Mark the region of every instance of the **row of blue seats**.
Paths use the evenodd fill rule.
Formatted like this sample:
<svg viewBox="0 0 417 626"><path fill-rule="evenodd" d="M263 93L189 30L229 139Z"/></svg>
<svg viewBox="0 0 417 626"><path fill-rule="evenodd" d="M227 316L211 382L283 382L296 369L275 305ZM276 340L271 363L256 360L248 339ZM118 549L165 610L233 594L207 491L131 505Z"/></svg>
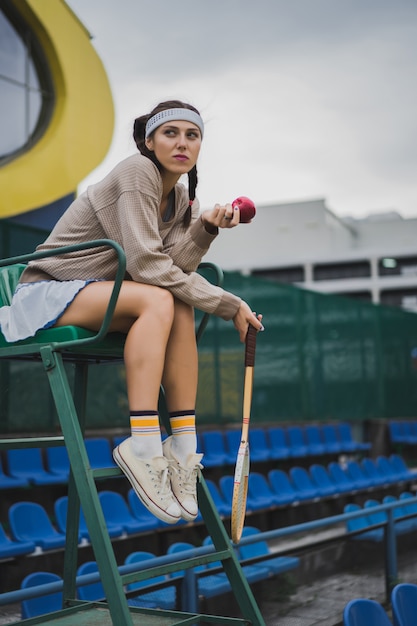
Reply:
<svg viewBox="0 0 417 626"><path fill-rule="evenodd" d="M299 566L299 558L290 556L273 556L266 541L261 540L237 548L237 555L242 564L246 579L252 584L292 570ZM162 588L146 592L129 599L129 604L135 606L173 610L177 607L177 586L168 584ZM62 592L22 601L22 619L38 616L49 612L59 610L62 605ZM198 577L198 596L208 598L230 591L231 587L229 580L223 571L209 575ZM102 584L99 582L78 586L77 593L80 600L94 601L103 600L105 596ZM163 575L127 585L126 592L137 591L145 586L171 581L173 579L184 576L184 569L170 575ZM22 582L21 589L62 580L55 574L44 572L37 572L26 577ZM168 547L167 554L176 553L179 561L196 548L194 544L186 542L175 542ZM156 555L146 551L137 551L128 555L124 564L139 563L155 559ZM77 571L77 577L98 572L96 561L89 561L80 566ZM211 568L219 567L221 563L216 561L206 565L201 565L193 569L201 574ZM260 529L253 527L245 526L242 533L242 537L260 534ZM253 564L245 565L244 561L250 559L257 559ZM211 544L211 538L207 537L203 541L203 545Z"/></svg>
<svg viewBox="0 0 417 626"><path fill-rule="evenodd" d="M410 445L417 445L417 421L410 421L394 420L389 422L388 426L391 444Z"/></svg>
<svg viewBox="0 0 417 626"><path fill-rule="evenodd" d="M315 456L364 453L370 450L372 444L355 441L350 424L346 423L298 426L251 428L249 432L249 442L251 453L251 460L255 462ZM235 463L241 437L241 430L230 429L223 432L219 430L203 431L198 437L200 451L204 454L203 463L205 467L213 467Z"/></svg>
<svg viewBox="0 0 417 626"><path fill-rule="evenodd" d="M10 558L14 556L63 548L66 540L66 523L68 507L68 496L62 496L55 501L54 508L55 524L53 523L46 510L41 504L29 501L21 501L11 505L8 512L8 523L10 530L10 535L5 533L4 526L0 525L0 558ZM155 530L168 525L151 514L137 496L133 489L129 489L127 500L118 492L107 490L99 492L99 497L110 538L123 537L133 534ZM81 510L79 525L79 540L80 544L91 542L83 513Z"/></svg>
<svg viewBox="0 0 417 626"><path fill-rule="evenodd" d="M329 463L327 467L319 464L313 464L309 468L295 467L291 468L288 473L278 469L268 471L268 479L260 473L252 472L249 474L247 507L248 511L255 511L273 506L281 506L311 500L317 500L328 497L336 497L346 494L352 494L361 490L371 490L388 487L395 484L415 480L417 474L409 469L402 458L398 455L392 455L388 458L381 456L374 460L366 458L360 462L352 460L343 465L335 462ZM230 502L233 486L233 476L224 476L219 479L220 489L226 500Z"/></svg>
<svg viewBox="0 0 417 626"><path fill-rule="evenodd" d="M369 450L371 444L358 442L353 439L351 428L348 423L335 424L261 428L252 428L249 434L252 462L325 455L330 454L355 453ZM39 448L13 449L6 452L6 472L0 460L0 488L9 488L26 487L30 485L47 485L67 483L69 475L70 467L67 451L64 447L51 447L44 450ZM198 450L204 454L203 464L206 468L235 464L241 436L240 430L231 429L224 432L219 430L205 431L198 435ZM86 448L91 467L95 469L106 468L115 466L111 450L126 437L115 437L111 443L105 436L85 439Z"/></svg>
<svg viewBox="0 0 417 626"><path fill-rule="evenodd" d="M42 485L65 484L69 479L70 465L67 451L65 447L59 446L44 449L38 448L10 449L6 451L7 470L6 472L0 460L0 488L8 488L27 487L31 485ZM85 443L91 467L95 469L114 467L116 466L112 456L112 449L108 438L86 438Z"/></svg>
<svg viewBox="0 0 417 626"><path fill-rule="evenodd" d="M410 583L399 583L393 589L391 595L392 621L387 613L381 604L374 600L366 598L357 598L348 602L343 611L343 626L415 626L416 622L417 594L417 585Z"/></svg>
<svg viewBox="0 0 417 626"><path fill-rule="evenodd" d="M382 503L374 499L368 499L362 507L355 503L349 503L344 508L345 513L363 510L364 515L346 521L346 528L348 532L353 532L364 531L351 537L356 540L364 540L378 542L382 541L384 537L384 527L376 528L370 528L374 525L387 523L388 519L388 514L385 510L375 511L374 509L382 504L398 502L396 496L388 495L383 498ZM416 496L407 491L400 494L399 499L403 504L393 509L393 515L395 522L395 530L397 534L402 534L411 532L417 530L417 503L407 501ZM404 517L414 515L415 517L404 519Z"/></svg>
<svg viewBox="0 0 417 626"><path fill-rule="evenodd" d="M415 479L417 474L411 471L399 455L393 455L374 460L365 457L361 462L351 460L344 466L332 461L327 467L315 463L307 469L300 467L292 467L288 473L278 469L270 470L266 476L258 472L250 472L248 483L247 511L251 512L313 500L383 487ZM10 506L8 515L11 537L7 536L0 524L0 559L41 550L57 549L64 546L68 500L66 495L54 501L55 527L52 523L44 507L36 502L18 502ZM120 493L108 490L99 492L99 496L109 533L112 538L159 529L167 525L151 514L141 502L134 491L130 488L126 500ZM230 517L234 479L233 475L223 475L217 484L207 478L206 483L220 517ZM79 543L90 541L84 515L80 512ZM199 513L197 521L202 519Z"/></svg>
<svg viewBox="0 0 417 626"><path fill-rule="evenodd" d="M137 595L128 601L131 606L146 608L156 608L168 610L173 610L176 606L176 587L171 585L157 590L148 591ZM61 610L63 598L62 592L56 592L21 601L21 618L26 619L36 617ZM26 589L58 582L62 582L62 578L56 574L44 571L38 571L26 576L21 583L21 589ZM85 601L104 600L104 588L99 580L97 583L81 584L77 585L77 596L79 600ZM125 560L125 564L154 560L156 555L150 552L138 551L128 555ZM168 577L161 575L161 576L127 585L126 592L137 591L142 587L166 581ZM77 577L98 572L96 561L87 561L77 568Z"/></svg>

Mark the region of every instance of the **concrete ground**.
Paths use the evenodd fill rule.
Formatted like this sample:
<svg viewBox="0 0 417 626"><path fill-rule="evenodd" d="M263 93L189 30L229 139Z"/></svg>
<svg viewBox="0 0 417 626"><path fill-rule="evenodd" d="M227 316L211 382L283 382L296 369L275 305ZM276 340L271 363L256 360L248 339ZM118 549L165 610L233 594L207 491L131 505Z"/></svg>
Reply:
<svg viewBox="0 0 417 626"><path fill-rule="evenodd" d="M356 598L368 598L381 602L391 619L390 607L386 600L385 573L381 565L375 566L370 562L368 566L354 567L348 571L324 577L309 583L297 586L292 594L283 600L274 598L274 592L269 589L268 597L262 600L261 611L267 626L343 626L343 609L349 601ZM407 582L417 584L417 552L413 550L398 557L398 582Z"/></svg>
<svg viewBox="0 0 417 626"><path fill-rule="evenodd" d="M288 600L276 602L272 599L263 601L261 611L267 626L334 626L342 624L343 609L349 600L358 597L367 597L384 602L384 582L380 572L362 574L346 573L319 580L310 584L300 586Z"/></svg>

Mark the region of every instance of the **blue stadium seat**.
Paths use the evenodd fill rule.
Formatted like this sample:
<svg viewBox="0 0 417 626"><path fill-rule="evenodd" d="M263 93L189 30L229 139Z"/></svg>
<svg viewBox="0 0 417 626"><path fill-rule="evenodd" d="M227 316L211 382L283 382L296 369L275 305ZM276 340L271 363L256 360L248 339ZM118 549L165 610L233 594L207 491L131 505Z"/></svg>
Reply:
<svg viewBox="0 0 417 626"><path fill-rule="evenodd" d="M357 484L360 489L371 489L378 484L374 479L367 475L357 461L347 461L346 466L345 473Z"/></svg>
<svg viewBox="0 0 417 626"><path fill-rule="evenodd" d="M394 472L405 480L415 480L417 477L417 472L408 468L403 458L396 454L391 454L388 460Z"/></svg>
<svg viewBox="0 0 417 626"><path fill-rule="evenodd" d="M336 434L337 438L341 444L343 452L348 453L354 453L362 449L353 438L351 429L350 424L346 423L337 423L335 426Z"/></svg>
<svg viewBox="0 0 417 626"><path fill-rule="evenodd" d="M392 466L387 457L383 456L378 456L376 460L376 464L380 472L384 474L388 482L393 483L404 481L405 479L402 471L399 471Z"/></svg>
<svg viewBox="0 0 417 626"><path fill-rule="evenodd" d="M70 465L67 451L65 447L60 446L58 447L50 447L46 448L46 464L49 472L56 475L61 476L63 481L67 481L69 477L70 469Z"/></svg>
<svg viewBox="0 0 417 626"><path fill-rule="evenodd" d="M199 435L202 451L204 455L203 461L204 467L208 468L213 467L218 467L235 462L236 458L229 454L226 448L223 432L218 430L211 431L204 431Z"/></svg>
<svg viewBox="0 0 417 626"><path fill-rule="evenodd" d="M136 519L129 508L127 503L123 496L120 493L108 490L99 491L99 498L103 511L107 527L110 528L120 528L122 532L121 533L132 534L142 532L142 526L139 520Z"/></svg>
<svg viewBox="0 0 417 626"><path fill-rule="evenodd" d="M401 428L405 438L407 442L411 445L416 445L417 443L417 435L414 431L412 424L412 422L407 421L403 421L402 424Z"/></svg>
<svg viewBox="0 0 417 626"><path fill-rule="evenodd" d="M66 529L68 506L68 496L62 496L55 501L54 506L54 510L57 527L60 532L66 534ZM79 527L78 538L79 542L86 541L90 541L90 539L84 515L83 514L82 509L80 509ZM112 536L119 536L119 532L118 534Z"/></svg>
<svg viewBox="0 0 417 626"><path fill-rule="evenodd" d="M247 559L262 557L267 557L258 562L262 567L266 567L269 571L269 576L274 576L299 567L300 561L299 557L285 556L279 556L271 557L271 552L267 543L264 539L260 539L258 542L245 545L239 545L238 550L239 559L243 561ZM260 530L257 527L245 526L242 531L242 538L255 535L260 534Z"/></svg>
<svg viewBox="0 0 417 626"><path fill-rule="evenodd" d="M305 429L305 439L308 447L309 455L319 456L323 455L327 453L327 449L322 439L321 432L321 428L317 425L306 425L304 431Z"/></svg>
<svg viewBox="0 0 417 626"><path fill-rule="evenodd" d="M266 435L266 431L262 428L253 428L249 430L249 440L250 454L251 462L259 462L268 461L271 457L271 452Z"/></svg>
<svg viewBox="0 0 417 626"><path fill-rule="evenodd" d="M242 567L245 577L249 584L252 584L264 580L268 579L270 575L268 568L261 564L256 565L243 565ZM221 566L221 561L215 561L208 564L208 569L213 568ZM203 545L212 545L213 542L211 537L208 536L203 539Z"/></svg>
<svg viewBox="0 0 417 626"><path fill-rule="evenodd" d="M273 469L268 472L268 479L271 486L277 497L276 502L279 505L288 505L299 501L300 497L298 491L295 489L288 476L283 470Z"/></svg>
<svg viewBox="0 0 417 626"><path fill-rule="evenodd" d="M29 554L35 551L36 547L35 543L32 541L14 541L7 536L1 523L0 526L0 559L4 559L14 557L20 555Z"/></svg>
<svg viewBox="0 0 417 626"><path fill-rule="evenodd" d="M43 464L42 456L42 452L40 448L22 448L18 449L10 449L7 451L8 473L12 477L25 480L36 485L51 485L66 482L61 476L54 475L46 470Z"/></svg>
<svg viewBox="0 0 417 626"><path fill-rule="evenodd" d="M414 520L408 519L400 519L408 515L407 509L404 503L404 506L395 507L392 512L393 512L393 517L395 521L395 527L396 531L400 534L404 533L408 533L415 529ZM383 503L387 503L398 502L398 499L392 495L388 495L383 498Z"/></svg>
<svg viewBox="0 0 417 626"><path fill-rule="evenodd" d="M315 500L319 499L322 495L320 488L314 484L306 469L301 467L292 467L289 472L291 480L297 491L299 495L299 500L308 500L310 499Z"/></svg>
<svg viewBox="0 0 417 626"><path fill-rule="evenodd" d="M304 436L303 429L298 426L289 426L287 429L287 436L289 444L290 452L290 457L304 457L308 455L309 451L305 441Z"/></svg>
<svg viewBox="0 0 417 626"><path fill-rule="evenodd" d="M199 595L205 598L209 598L229 592L232 589L230 583L226 575L222 571L221 573L208 575L198 578L198 591ZM196 546L191 543L185 542L175 542L168 547L167 553L171 554L175 553L178 554L178 560L182 560L181 553L185 553L194 550ZM204 564L193 568L196 573L201 572L205 572L209 568ZM184 576L184 570L180 570L172 573L172 577Z"/></svg>
<svg viewBox="0 0 417 626"><path fill-rule="evenodd" d="M397 519L408 514L409 512L406 502L404 505L393 510L393 516L396 521L395 526L396 533L401 534L410 532L416 528L415 520ZM368 518L372 524L377 524L386 522L388 519L388 515L386 511L372 512L373 507L380 506L381 503L376 500L372 499L365 502L365 508L368 509ZM386 496L383 500L384 503L389 502L395 502L398 500L393 496Z"/></svg>
<svg viewBox="0 0 417 626"><path fill-rule="evenodd" d="M414 528L417 528L417 502L415 503L407 502L411 499L416 497L412 493L408 492L402 492L399 497L404 501L404 510L408 515L412 515L416 516L409 520L413 523Z"/></svg>
<svg viewBox="0 0 417 626"><path fill-rule="evenodd" d="M394 587L391 596L391 602L394 625L397 626L414 626L416 622L417 592L417 585L410 583L400 583Z"/></svg>
<svg viewBox="0 0 417 626"><path fill-rule="evenodd" d="M325 467L319 464L314 464L310 466L309 471L311 478L315 485L320 488L321 495L330 496L341 494L339 487L330 476L327 471Z"/></svg>
<svg viewBox="0 0 417 626"><path fill-rule="evenodd" d="M323 439L327 449L329 453L338 454L343 452L343 447L338 437L337 431L335 426L331 424L326 424L322 426Z"/></svg>
<svg viewBox="0 0 417 626"><path fill-rule="evenodd" d="M226 501L222 495L222 494L215 482L209 479L206 479L206 485L209 491L215 506L218 513L221 517L227 517L231 515L231 502Z"/></svg>
<svg viewBox="0 0 417 626"><path fill-rule="evenodd" d="M386 486L390 484L385 475L381 473L379 469L373 459L367 457L362 460L361 464L363 471L369 478L373 480L375 485Z"/></svg>
<svg viewBox="0 0 417 626"><path fill-rule="evenodd" d="M330 476L339 487L340 491L345 493L357 491L359 487L345 472L340 464L336 462L332 462L328 464L328 471Z"/></svg>
<svg viewBox="0 0 417 626"><path fill-rule="evenodd" d="M50 520L46 511L43 506L37 503L22 501L11 505L9 509L9 522L12 535L15 540L20 541L32 541L44 551L52 549L60 548L65 546L66 538L64 534L57 531Z"/></svg>
<svg viewBox="0 0 417 626"><path fill-rule="evenodd" d="M410 430L412 435L417 439L417 421L411 421L409 424Z"/></svg>
<svg viewBox="0 0 417 626"><path fill-rule="evenodd" d="M348 533L362 531L354 536L353 539L377 542L381 542L384 537L384 528L374 529L369 529L372 524L371 523L366 511L357 504L355 503L349 503L344 508L344 513L349 513L363 510L364 512L363 516L358 516L358 517L346 520L346 529Z"/></svg>
<svg viewBox="0 0 417 626"><path fill-rule="evenodd" d="M66 524L68 508L68 496L62 496L55 501L54 506L54 510L59 531L65 533L66 531ZM113 518L107 519L106 515L104 512L107 529L110 537L113 538L122 536L125 531L122 525L114 522ZM79 541L91 541L85 519L82 509L80 509L79 530Z"/></svg>
<svg viewBox="0 0 417 626"><path fill-rule="evenodd" d="M400 424L400 422L396 421L391 421L388 425L388 430L390 441L393 444L400 444L404 443L403 440L402 430Z"/></svg>
<svg viewBox="0 0 417 626"><path fill-rule="evenodd" d="M128 503L133 516L137 519L140 524L141 532L149 531L161 526L162 522L151 513L145 506L139 498L133 488L128 490L127 499Z"/></svg>
<svg viewBox="0 0 417 626"><path fill-rule="evenodd" d="M60 591L24 600L21 603L21 613L22 619L26 619L43 615L62 609L63 601L63 593ZM26 589L42 585L58 582L62 582L62 578L55 574L48 572L39 571L30 574L24 578L21 584L21 589Z"/></svg>
<svg viewBox="0 0 417 626"><path fill-rule="evenodd" d="M343 613L343 626L393 626L384 608L375 600L358 598L350 601L345 607Z"/></svg>
<svg viewBox="0 0 417 626"><path fill-rule="evenodd" d="M381 506L381 503L374 499L369 499L365 501L364 506L367 512L367 518L371 525L376 525L386 523L388 519L388 515L386 511L374 511L375 507Z"/></svg>
<svg viewBox="0 0 417 626"><path fill-rule="evenodd" d="M157 609L172 610L176 609L176 588L174 585L168 586L168 585L159 589L146 591L128 599L128 604L132 606ZM167 581L168 575L161 575L148 579L134 582L127 585L126 590L127 592L140 590L142 588L152 584ZM156 558L153 553L145 551L135 551L128 555L125 560L125 564L140 563L147 561L151 561Z"/></svg>
<svg viewBox="0 0 417 626"><path fill-rule="evenodd" d="M388 427L390 438L391 443L395 444L406 445L413 445L413 437L408 436L404 426L404 422L395 420L388 423Z"/></svg>
<svg viewBox="0 0 417 626"><path fill-rule="evenodd" d="M105 599L105 592L102 584L99 580L98 582L77 586L77 594L79 599L85 601L101 601ZM98 572L98 567L96 561L87 561L78 567L77 572L77 577L84 575Z"/></svg>
<svg viewBox="0 0 417 626"><path fill-rule="evenodd" d="M227 453L230 458L235 460L232 462L235 463L237 456L241 440L241 429L232 430L227 430L225 434L226 446Z"/></svg>
<svg viewBox="0 0 417 626"><path fill-rule="evenodd" d="M371 449L371 444L367 442L359 442L354 440L350 423L345 422L341 422L336 425L336 430L338 434L338 437L343 446L343 450L350 453L354 452L367 451Z"/></svg>
<svg viewBox="0 0 417 626"><path fill-rule="evenodd" d="M272 507L278 504L278 498L263 474L256 472L250 472L248 482L248 493L253 503L256 503L256 510L265 509Z"/></svg>
<svg viewBox="0 0 417 626"><path fill-rule="evenodd" d="M290 455L290 450L285 431L284 427L272 427L268 429L269 447L271 451L271 459L276 460L287 459Z"/></svg>
<svg viewBox="0 0 417 626"><path fill-rule="evenodd" d="M107 468L115 466L116 464L112 456L112 450L108 439L103 437L99 437L95 438L87 438L85 441L85 445L90 464L92 469L96 469Z"/></svg>
<svg viewBox="0 0 417 626"><path fill-rule="evenodd" d="M27 487L29 484L29 480L21 478L15 478L5 474L0 456L0 489L7 489L12 488Z"/></svg>

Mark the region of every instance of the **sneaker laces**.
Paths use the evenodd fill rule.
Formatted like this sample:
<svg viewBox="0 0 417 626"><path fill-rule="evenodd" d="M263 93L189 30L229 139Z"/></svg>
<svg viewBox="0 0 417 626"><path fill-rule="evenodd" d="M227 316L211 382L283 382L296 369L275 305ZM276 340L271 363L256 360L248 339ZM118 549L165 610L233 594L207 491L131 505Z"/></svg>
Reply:
<svg viewBox="0 0 417 626"><path fill-rule="evenodd" d="M168 465L164 468L155 468L153 464L146 462L145 461L145 465L150 476L151 480L154 484L154 486L157 482L159 487L155 486L156 493L161 497L161 501L172 500L172 493L170 484L169 473L169 469Z"/></svg>
<svg viewBox="0 0 417 626"><path fill-rule="evenodd" d="M196 489L197 469L203 467L200 463L188 468L180 465L178 461L170 460L168 462L170 467L174 470L178 477L179 485L184 493L191 497L195 497L196 493Z"/></svg>

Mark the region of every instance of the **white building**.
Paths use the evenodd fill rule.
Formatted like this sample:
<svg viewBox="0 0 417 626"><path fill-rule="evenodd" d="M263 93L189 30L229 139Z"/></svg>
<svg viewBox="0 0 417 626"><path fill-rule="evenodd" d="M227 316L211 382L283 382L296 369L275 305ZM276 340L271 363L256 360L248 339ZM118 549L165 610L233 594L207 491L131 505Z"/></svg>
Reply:
<svg viewBox="0 0 417 626"><path fill-rule="evenodd" d="M402 307L417 312L417 218L405 219L395 212L375 214L363 219L340 218L327 208L324 199L319 199L290 203L258 206L256 216L251 223L229 231L223 230L204 260L217 262L225 271L235 271L255 275L317 291L359 298L377 303Z"/></svg>

